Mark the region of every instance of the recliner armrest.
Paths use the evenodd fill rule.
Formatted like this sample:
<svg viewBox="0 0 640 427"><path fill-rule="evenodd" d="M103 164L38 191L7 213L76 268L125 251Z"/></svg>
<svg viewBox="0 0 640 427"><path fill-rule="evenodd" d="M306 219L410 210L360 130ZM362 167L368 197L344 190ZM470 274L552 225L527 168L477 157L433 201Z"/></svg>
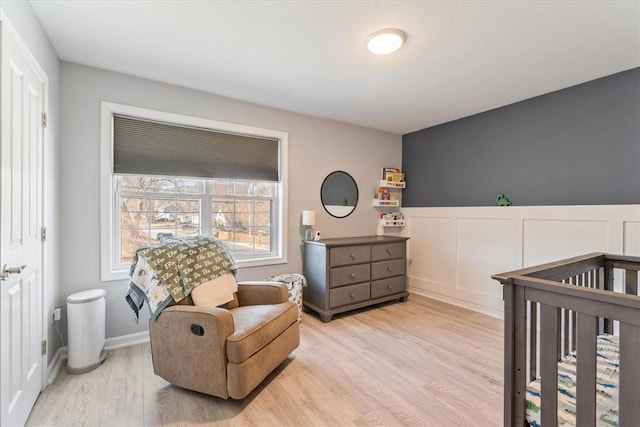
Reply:
<svg viewBox="0 0 640 427"><path fill-rule="evenodd" d="M238 291L237 295L239 304L240 306L283 303L288 301L288 289L285 283L270 281L244 281L242 282L238 282Z"/></svg>
<svg viewBox="0 0 640 427"><path fill-rule="evenodd" d="M182 305L174 305L163 310L156 320L150 319L149 328L154 372L166 380L181 387L205 393L227 398L226 363L226 339L234 330L233 316L225 308Z"/></svg>

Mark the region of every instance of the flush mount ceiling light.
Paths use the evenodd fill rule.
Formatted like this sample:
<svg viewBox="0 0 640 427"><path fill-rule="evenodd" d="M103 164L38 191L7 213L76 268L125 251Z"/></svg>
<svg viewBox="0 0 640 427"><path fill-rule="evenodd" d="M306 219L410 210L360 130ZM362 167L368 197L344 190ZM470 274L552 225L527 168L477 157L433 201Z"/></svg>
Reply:
<svg viewBox="0 0 640 427"><path fill-rule="evenodd" d="M390 28L386 28L384 29L378 30L368 35L365 41L368 50L375 54L386 54L391 53L399 49L406 39L406 35L402 30Z"/></svg>

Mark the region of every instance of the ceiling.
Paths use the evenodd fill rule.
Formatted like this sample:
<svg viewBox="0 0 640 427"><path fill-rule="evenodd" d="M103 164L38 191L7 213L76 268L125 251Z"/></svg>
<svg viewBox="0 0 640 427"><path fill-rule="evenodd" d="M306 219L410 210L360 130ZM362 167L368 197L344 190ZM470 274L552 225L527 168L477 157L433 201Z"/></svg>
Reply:
<svg viewBox="0 0 640 427"><path fill-rule="evenodd" d="M165 82L259 104L401 134L443 123L625 70L640 66L640 1L272 1L62 1L30 1L59 56L63 60ZM380 56L369 53L363 44L367 34L384 27L397 27L408 33L406 45L394 54Z"/></svg>

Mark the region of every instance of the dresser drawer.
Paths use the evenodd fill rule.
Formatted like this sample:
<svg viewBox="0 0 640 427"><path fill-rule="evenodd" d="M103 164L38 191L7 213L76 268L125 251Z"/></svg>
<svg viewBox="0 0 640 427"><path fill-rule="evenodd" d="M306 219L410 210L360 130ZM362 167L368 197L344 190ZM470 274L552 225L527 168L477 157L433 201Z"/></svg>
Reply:
<svg viewBox="0 0 640 427"><path fill-rule="evenodd" d="M406 276L397 276L390 278L371 282L371 298L373 299L406 291L405 284Z"/></svg>
<svg viewBox="0 0 640 427"><path fill-rule="evenodd" d="M371 265L371 279L373 280L386 278L405 274L405 259L396 259L396 260L376 262Z"/></svg>
<svg viewBox="0 0 640 427"><path fill-rule="evenodd" d="M378 261L394 259L405 258L406 244L404 241L399 243L393 243L376 245L372 245L371 250L371 255L372 261Z"/></svg>
<svg viewBox="0 0 640 427"><path fill-rule="evenodd" d="M358 264L342 267L334 268L330 269L330 276L329 287L332 288L368 281L370 280L370 264Z"/></svg>
<svg viewBox="0 0 640 427"><path fill-rule="evenodd" d="M369 245L360 245L358 246L350 246L334 248L330 249L330 266L333 267L337 266L362 263L365 262L369 262L371 258L371 250Z"/></svg>
<svg viewBox="0 0 640 427"><path fill-rule="evenodd" d="M330 308L334 308L363 301L370 299L370 285L368 282L349 286L345 286L340 288L330 290Z"/></svg>

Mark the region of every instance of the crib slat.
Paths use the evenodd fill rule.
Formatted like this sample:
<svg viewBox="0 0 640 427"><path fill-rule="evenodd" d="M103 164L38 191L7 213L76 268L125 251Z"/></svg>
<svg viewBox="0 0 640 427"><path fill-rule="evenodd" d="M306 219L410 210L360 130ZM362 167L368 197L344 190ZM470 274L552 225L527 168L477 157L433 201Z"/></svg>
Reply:
<svg viewBox="0 0 640 427"><path fill-rule="evenodd" d="M638 272L631 270L626 270L625 279L625 293L633 295L638 295Z"/></svg>
<svg viewBox="0 0 640 427"><path fill-rule="evenodd" d="M563 344L562 357L566 356L570 351L569 344L570 346L570 320L569 322L570 314L570 310L567 309L563 309L562 312L563 329L562 336L563 340Z"/></svg>
<svg viewBox="0 0 640 427"><path fill-rule="evenodd" d="M578 313L577 320L578 320L577 331L578 335L577 344L577 365L576 388L577 408L576 421L578 426L595 427L596 411L595 399L596 397L596 357L597 325L597 317L581 313Z"/></svg>
<svg viewBox="0 0 640 427"><path fill-rule="evenodd" d="M572 310L571 313L571 348L570 350L572 351L576 349L576 343L577 335L576 337L577 329L576 327L577 323L577 314L576 312Z"/></svg>
<svg viewBox="0 0 640 427"><path fill-rule="evenodd" d="M541 341L541 354L540 358L541 370L541 425L546 426L553 426L557 425L557 394L558 372L558 338L559 332L558 328L559 314L559 309L545 304L541 304L540 316L541 328L541 335L546 338Z"/></svg>
<svg viewBox="0 0 640 427"><path fill-rule="evenodd" d="M534 381L537 377L537 312L538 307L537 303L531 301L530 304L529 329L530 330L529 353L529 367L530 365L529 381Z"/></svg>
<svg viewBox="0 0 640 427"><path fill-rule="evenodd" d="M640 370L638 367L638 361L640 357L640 327L624 323L620 323L620 342L619 395L619 426L624 427L636 426L640 417Z"/></svg>
<svg viewBox="0 0 640 427"><path fill-rule="evenodd" d="M612 291L614 290L614 286L613 282L614 278L613 267L613 262L610 260L606 260L604 268L604 281L603 286L604 290ZM613 321L609 318L604 318L604 333L613 334Z"/></svg>
<svg viewBox="0 0 640 427"><path fill-rule="evenodd" d="M558 309L558 313L556 329L557 333L556 335L557 345L557 355L556 360L559 361L561 360L563 356L562 351L562 340L561 342L562 334L561 325L563 309Z"/></svg>
<svg viewBox="0 0 640 427"><path fill-rule="evenodd" d="M569 326L570 310L566 309L561 309L561 316L562 330L560 336L562 342L560 356L563 357L570 352L570 341ZM566 283L576 285L580 283L576 281L578 276L573 276L566 281Z"/></svg>

